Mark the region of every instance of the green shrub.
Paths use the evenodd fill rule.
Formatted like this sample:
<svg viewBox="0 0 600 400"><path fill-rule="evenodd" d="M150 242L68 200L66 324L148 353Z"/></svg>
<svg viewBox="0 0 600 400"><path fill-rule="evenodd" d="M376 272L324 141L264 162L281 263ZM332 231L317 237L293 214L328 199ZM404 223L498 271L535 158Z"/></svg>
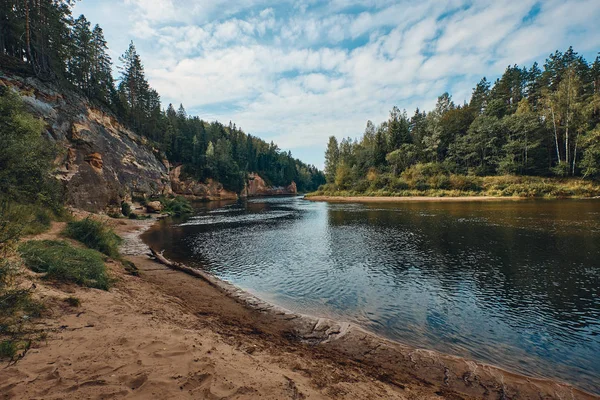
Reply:
<svg viewBox="0 0 600 400"><path fill-rule="evenodd" d="M404 179L400 177L393 180L392 187L394 190L398 191L402 191L410 189L408 184Z"/></svg>
<svg viewBox="0 0 600 400"><path fill-rule="evenodd" d="M462 191L477 191L481 190L480 178L472 176L458 175L450 175L449 180L450 188L455 190Z"/></svg>
<svg viewBox="0 0 600 400"><path fill-rule="evenodd" d="M177 217L194 212L190 202L184 196L179 196L172 198L162 197L160 198L160 201L163 206L163 212L164 212Z"/></svg>
<svg viewBox="0 0 600 400"><path fill-rule="evenodd" d="M450 178L446 175L434 175L428 179L428 184L431 188L436 189L450 189Z"/></svg>
<svg viewBox="0 0 600 400"><path fill-rule="evenodd" d="M81 302L79 298L72 296L70 296L64 299L65 304L66 302L69 306L74 307L79 307L81 304Z"/></svg>
<svg viewBox="0 0 600 400"><path fill-rule="evenodd" d="M121 207L121 211L124 216L128 217L132 214L132 210L130 204L127 202L122 202Z"/></svg>
<svg viewBox="0 0 600 400"><path fill-rule="evenodd" d="M77 248L65 241L32 241L24 242L19 247L19 251L27 267L36 272L45 274L44 278L61 282L72 282L84 286L106 290L110 287L110 282L103 259L102 255L95 250Z"/></svg>
<svg viewBox="0 0 600 400"><path fill-rule="evenodd" d="M0 342L0 359L6 358L11 359L14 357L18 350L17 346L14 341L9 340L5 340Z"/></svg>
<svg viewBox="0 0 600 400"><path fill-rule="evenodd" d="M69 222L64 232L66 236L79 241L88 247L99 251L111 257L115 258L119 257L118 247L123 240L111 230L104 222L88 217L82 220Z"/></svg>
<svg viewBox="0 0 600 400"><path fill-rule="evenodd" d="M392 177L388 174L379 174L374 177L374 178L370 186L374 189L381 189L389 187L392 181Z"/></svg>
<svg viewBox="0 0 600 400"><path fill-rule="evenodd" d="M135 276L139 276L140 274L139 270L136 265L132 262L128 260L122 260L122 263L126 272L130 275Z"/></svg>
<svg viewBox="0 0 600 400"><path fill-rule="evenodd" d="M355 185L354 186L354 190L356 190L358 192L365 192L369 189L370 185L370 183L369 181L365 179L360 179L362 180L357 181Z"/></svg>

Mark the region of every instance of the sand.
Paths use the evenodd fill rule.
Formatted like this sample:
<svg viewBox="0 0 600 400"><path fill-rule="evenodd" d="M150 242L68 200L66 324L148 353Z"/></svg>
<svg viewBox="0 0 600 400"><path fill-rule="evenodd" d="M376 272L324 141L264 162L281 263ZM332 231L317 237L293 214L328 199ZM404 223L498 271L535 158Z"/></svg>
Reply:
<svg viewBox="0 0 600 400"><path fill-rule="evenodd" d="M487 398L596 398L564 384L512 374L494 367L429 351L415 349L380 338L351 325L292 313L265 303L211 277L197 277L174 270L149 258L147 247L139 240L139 234L149 227L152 221L121 220L113 223L117 231L126 239L123 252L142 271L139 277L127 275L120 263L112 261L107 264L116 283L110 291L53 285L32 276L37 285L36 293L50 304L51 314L39 325L49 333L47 340L37 344L16 365L0 368L0 398L17 399L107 398L164 399L192 398L199 399L380 399ZM61 299L74 295L83 302L79 308L67 307ZM62 228L56 223L51 231L42 235L44 239L56 238Z"/></svg>

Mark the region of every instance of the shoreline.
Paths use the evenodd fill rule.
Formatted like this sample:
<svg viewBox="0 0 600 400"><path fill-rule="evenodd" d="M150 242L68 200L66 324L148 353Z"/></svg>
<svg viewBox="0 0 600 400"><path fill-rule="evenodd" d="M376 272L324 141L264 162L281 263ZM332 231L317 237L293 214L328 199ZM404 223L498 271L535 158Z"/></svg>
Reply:
<svg viewBox="0 0 600 400"><path fill-rule="evenodd" d="M598 395L591 394L569 384L549 379L529 377L486 364L429 350L414 348L379 336L353 324L296 313L269 303L208 273L170 261L155 252L160 260L153 259L149 248L141 239L142 234L156 225L160 221L154 214L151 220L110 219L102 216L124 240L120 250L123 257L136 265L140 276L127 275L120 261L109 259L105 262L115 285L108 291L51 283L30 272L30 279L37 284L36 292L52 311L38 322L38 327L48 335L37 342L17 364L0 369L0 398L13 399L46 398L165 398L294 399L418 399L543 398L600 399ZM58 240L65 223L53 223L51 230L30 239ZM82 301L79 307L65 307L64 299L74 296ZM76 212L79 219L88 213Z"/></svg>
<svg viewBox="0 0 600 400"><path fill-rule="evenodd" d="M420 202L480 202L503 201L523 201L530 200L533 198L523 197L518 197L482 196L466 196L444 197L422 196L408 196L404 197L396 196L337 196L318 195L314 196L304 196L303 199L308 201L335 202L347 202L370 203L379 203Z"/></svg>
<svg viewBox="0 0 600 400"><path fill-rule="evenodd" d="M400 342L385 338L352 323L336 321L332 319L297 313L263 300L211 274L167 259L155 250L146 245L147 249L157 258L154 262L204 281L253 312L266 316L271 321L283 322L287 329L291 329L293 334L287 338L312 347L320 347L335 359L339 355L377 369L384 369L387 377L398 375L410 377L406 384L416 383L436 387L446 395L464 395L477 398L486 397L495 392L501 398L517 396L527 398L562 398L566 395L576 399L595 399L600 397L577 388L567 383L547 378L529 376L506 370L501 367L431 350L414 348ZM466 201L522 200L525 198L481 197L460 198L410 197L399 201L438 201ZM141 236L146 230L154 228L154 221L137 234L137 240L142 241ZM328 196L316 196L315 201L331 201ZM348 201L361 201L363 197L350 197ZM395 202L399 198L387 198ZM377 201L381 198L367 198ZM403 382L396 377L396 381Z"/></svg>

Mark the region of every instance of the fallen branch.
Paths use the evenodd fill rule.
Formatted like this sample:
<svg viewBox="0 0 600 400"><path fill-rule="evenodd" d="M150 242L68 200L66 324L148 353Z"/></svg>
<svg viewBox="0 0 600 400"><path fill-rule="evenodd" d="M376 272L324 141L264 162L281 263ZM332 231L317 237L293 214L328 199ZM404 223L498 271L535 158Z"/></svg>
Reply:
<svg viewBox="0 0 600 400"><path fill-rule="evenodd" d="M150 250L154 258L160 263L172 269L177 270L198 278L202 279L207 282L211 285L217 288L222 289L209 278L208 274L203 273L203 272L186 266L180 263L174 262L164 257L163 254L164 250L159 253L150 247Z"/></svg>

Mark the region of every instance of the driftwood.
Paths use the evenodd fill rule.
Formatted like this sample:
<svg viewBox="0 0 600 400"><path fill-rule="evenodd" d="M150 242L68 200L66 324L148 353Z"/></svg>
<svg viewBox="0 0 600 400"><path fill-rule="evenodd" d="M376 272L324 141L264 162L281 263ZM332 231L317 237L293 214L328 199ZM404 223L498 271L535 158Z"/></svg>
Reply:
<svg viewBox="0 0 600 400"><path fill-rule="evenodd" d="M211 285L220 289L223 289L213 281L210 276L202 271L192 268L186 266L180 263L174 262L170 260L163 256L164 249L160 253L151 248L150 249L152 254L158 262L172 269L183 272L192 276L202 279L207 282Z"/></svg>

